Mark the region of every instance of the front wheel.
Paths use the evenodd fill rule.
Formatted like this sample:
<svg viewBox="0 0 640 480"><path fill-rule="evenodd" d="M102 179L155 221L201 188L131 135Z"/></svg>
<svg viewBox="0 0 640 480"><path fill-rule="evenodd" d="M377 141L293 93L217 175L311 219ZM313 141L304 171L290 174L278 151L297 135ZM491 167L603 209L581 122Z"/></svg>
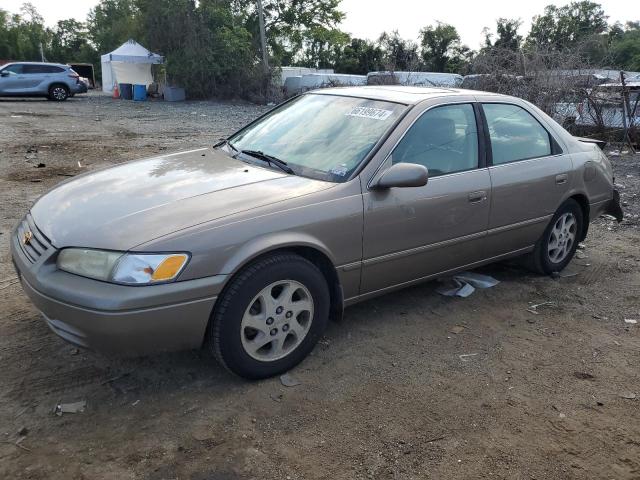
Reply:
<svg viewBox="0 0 640 480"><path fill-rule="evenodd" d="M314 264L295 254L283 253L260 259L244 269L235 276L219 298L210 323L207 345L220 363L233 373L246 378L255 379L270 377L287 371L303 360L311 351L324 331L328 319L330 298L328 286L322 273Z"/></svg>
<svg viewBox="0 0 640 480"><path fill-rule="evenodd" d="M542 236L537 243L535 249L530 258L534 270L540 273L548 275L563 270L573 258L583 229L584 216L580 206L574 199L569 199L557 210Z"/></svg>

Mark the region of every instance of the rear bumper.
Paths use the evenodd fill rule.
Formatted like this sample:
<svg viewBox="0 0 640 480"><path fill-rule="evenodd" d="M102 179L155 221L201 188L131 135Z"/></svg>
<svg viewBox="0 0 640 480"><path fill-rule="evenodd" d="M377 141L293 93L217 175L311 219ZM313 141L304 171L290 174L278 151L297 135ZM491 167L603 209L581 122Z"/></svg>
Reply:
<svg viewBox="0 0 640 480"><path fill-rule="evenodd" d="M605 208L605 213L611 215L616 218L617 221L620 222L623 220L624 216L620 203L620 196L618 191L615 188L613 191L613 197L608 203Z"/></svg>
<svg viewBox="0 0 640 480"><path fill-rule="evenodd" d="M198 348L202 345L208 322L216 300L227 277L223 275L158 285L140 286L117 285L81 277L58 270L56 264L58 251L51 245L36 259L27 257L16 229L10 241L12 258L25 293L42 314L51 330L64 339L78 346L110 355L135 356L159 352Z"/></svg>

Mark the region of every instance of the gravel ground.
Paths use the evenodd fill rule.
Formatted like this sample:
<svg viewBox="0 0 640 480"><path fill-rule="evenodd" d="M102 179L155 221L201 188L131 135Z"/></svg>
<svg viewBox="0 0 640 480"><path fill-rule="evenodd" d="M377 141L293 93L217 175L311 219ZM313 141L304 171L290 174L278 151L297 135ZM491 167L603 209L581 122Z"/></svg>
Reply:
<svg viewBox="0 0 640 480"><path fill-rule="evenodd" d="M0 100L0 363L0 478L61 479L162 479L225 480L248 479L485 479L639 479L640 475L640 326L625 323L624 318L640 319L640 155L611 156L628 217L622 224L601 218L592 227L584 250L559 279L539 277L505 263L481 269L502 283L465 299L444 298L433 292L438 283L430 282L348 308L343 321L331 325L316 350L290 374L302 383L289 389L277 379L249 383L229 375L206 355L195 351L118 361L75 349L51 333L20 289L8 255L8 233L38 196L71 175L135 158L211 144L266 110L255 105L211 102L189 102L180 104L120 102L93 93L60 104L39 100ZM57 403L86 400L85 412L56 416L51 412ZM530 305L547 303L534 314Z"/></svg>

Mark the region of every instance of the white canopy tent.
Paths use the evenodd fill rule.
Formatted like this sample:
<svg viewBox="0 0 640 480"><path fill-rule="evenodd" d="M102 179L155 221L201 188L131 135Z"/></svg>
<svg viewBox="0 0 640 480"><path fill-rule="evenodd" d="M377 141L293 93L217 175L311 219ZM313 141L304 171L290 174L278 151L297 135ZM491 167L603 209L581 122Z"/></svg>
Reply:
<svg viewBox="0 0 640 480"><path fill-rule="evenodd" d="M101 56L102 81L103 91L111 93L114 89L114 85L121 83L148 85L154 82L151 72L151 65L156 64L161 64L165 61L163 57L151 52L135 41L131 39L110 53Z"/></svg>

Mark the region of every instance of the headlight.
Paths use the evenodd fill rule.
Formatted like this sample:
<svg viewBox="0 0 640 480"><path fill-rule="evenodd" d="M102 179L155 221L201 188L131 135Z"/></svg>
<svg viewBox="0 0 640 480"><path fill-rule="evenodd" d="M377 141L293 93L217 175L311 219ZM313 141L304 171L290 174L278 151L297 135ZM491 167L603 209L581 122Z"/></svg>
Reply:
<svg viewBox="0 0 640 480"><path fill-rule="evenodd" d="M188 254L182 253L156 254L138 254L108 251L74 248L68 248L61 251L58 257L57 264L58 268L67 272L109 282L140 285L171 281L175 279L185 266L189 258Z"/></svg>

